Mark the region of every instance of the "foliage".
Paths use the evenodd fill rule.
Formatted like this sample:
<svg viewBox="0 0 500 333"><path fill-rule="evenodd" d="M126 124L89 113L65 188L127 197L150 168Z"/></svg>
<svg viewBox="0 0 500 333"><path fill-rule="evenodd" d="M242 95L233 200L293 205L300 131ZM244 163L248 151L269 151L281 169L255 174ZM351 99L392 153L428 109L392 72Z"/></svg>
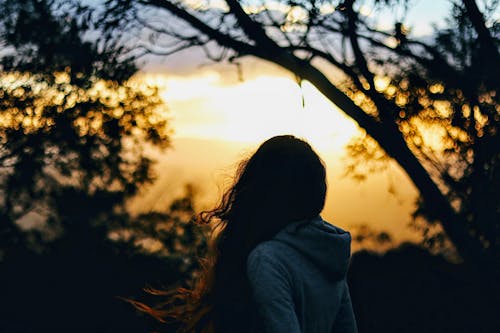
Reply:
<svg viewBox="0 0 500 333"><path fill-rule="evenodd" d="M123 205L143 185L151 181L151 159L144 152L143 145L148 144L162 148L168 145L168 128L161 109L162 103L155 87L142 86L130 79L135 70L132 59L120 60L124 53L112 44L100 45L84 40L86 24L68 16L56 16L47 1L26 1L15 3L7 2L2 4L7 14L3 22L3 42L10 47L1 59L2 71L0 86L2 98L0 110L1 169L0 188L2 199L0 214L5 222L15 229L15 223L30 213L45 219L46 236L60 232L64 221L79 215L94 222L109 220L109 214L125 213ZM39 26L34 35L26 32Z"/></svg>
<svg viewBox="0 0 500 333"><path fill-rule="evenodd" d="M170 130L164 116L164 104L155 87L145 85L133 76L137 71L133 57L128 56L125 49L112 41L97 37L84 13L84 9L49 0L24 0L20 1L1 1L0 38L3 49L0 55L0 275L0 293L3 301L0 310L0 332L33 332L37 331L68 332L141 331L145 326L145 319L133 314L133 309L119 298L132 297L148 285L160 287L177 284L191 276L199 266L195 255L204 248L204 231L192 224L194 192L192 188L163 211L134 216L127 210L127 202L154 179L152 152L168 148Z"/></svg>
<svg viewBox="0 0 500 333"><path fill-rule="evenodd" d="M407 64L396 62L392 59L380 59L388 67L397 66L397 73L391 77L385 92L397 104L402 104L404 110L400 115L398 122L412 151L416 152L457 212L465 220L472 235L481 241L484 248L495 248L500 236L498 226L499 215L498 188L500 174L498 168L500 157L498 152L500 115L498 89L500 82L497 74L498 64L483 51L476 32L465 7L455 4L452 9L452 16L449 20L449 27L436 32L433 47L434 51L447 58L448 66L443 66L437 62L427 64L415 61ZM425 204L421 199L415 217L424 216L428 223L440 218L427 209ZM490 27L491 36L499 36L500 26L497 22ZM386 92L395 86L392 96ZM424 232L428 232L429 228L423 228ZM443 237L439 234L435 234L439 238Z"/></svg>
<svg viewBox="0 0 500 333"><path fill-rule="evenodd" d="M141 253L148 254L156 257L167 258L171 261L177 262L177 270L189 277L193 277L192 274L199 274L200 262L206 254L207 248L207 240L210 230L210 226L197 224L195 220L196 212L194 204L196 196L196 189L190 184L185 187L185 194L181 197L173 200L166 211L153 211L137 215L128 223L119 228L114 229L110 235L112 240L128 243L139 247Z"/></svg>
<svg viewBox="0 0 500 333"><path fill-rule="evenodd" d="M350 231L353 235L352 241L352 245L357 246L364 250L369 250L381 252L387 251L389 249L394 247L393 239L390 233L385 231L381 231L375 230L369 226L365 224L359 224L352 227Z"/></svg>
<svg viewBox="0 0 500 333"><path fill-rule="evenodd" d="M105 30L126 29L131 37L135 34L135 46L144 53L166 56L191 47L201 47L211 60L237 63L241 57L253 56L285 68L301 80L308 80L331 101L356 121L377 144L406 171L421 195L415 216L418 227L431 237L437 236L430 231L437 222L465 261L481 267L498 267L500 255L499 201L498 136L499 120L499 26L493 15L498 7L498 1L483 1L481 6L470 0L452 2L452 13L446 28L436 30L431 38L415 38L405 23L403 14L396 18L392 29L384 30L377 27L377 15L383 11L406 13L412 2L403 0L373 2L372 16L363 13L367 1L255 1L159 1L107 0L105 15L100 18ZM373 141L369 140L353 146L358 158L365 150L367 157L378 156L376 161L387 160L384 154L374 153Z"/></svg>

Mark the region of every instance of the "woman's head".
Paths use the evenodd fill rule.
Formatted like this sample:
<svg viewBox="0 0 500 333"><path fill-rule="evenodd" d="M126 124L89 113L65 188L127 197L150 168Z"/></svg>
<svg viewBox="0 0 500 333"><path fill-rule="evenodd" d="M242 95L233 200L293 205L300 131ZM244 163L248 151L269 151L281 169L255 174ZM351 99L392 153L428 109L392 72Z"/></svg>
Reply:
<svg viewBox="0 0 500 333"><path fill-rule="evenodd" d="M243 200L248 199L259 206L255 211L270 217L286 222L313 217L319 214L323 207L326 192L325 169L320 159L307 142L290 135L274 137L265 141L244 165L239 178L235 185L236 195L240 195ZM254 221L255 225L260 222Z"/></svg>
<svg viewBox="0 0 500 333"><path fill-rule="evenodd" d="M221 221L222 227L228 235L223 238L231 236L238 241L243 241L249 251L259 242L270 238L283 227L292 221L316 217L323 209L326 192L326 181L325 168L321 160L308 143L291 135L282 135L273 137L262 143L251 157L240 164L233 186L227 190L217 208L202 215L205 221L215 218Z"/></svg>

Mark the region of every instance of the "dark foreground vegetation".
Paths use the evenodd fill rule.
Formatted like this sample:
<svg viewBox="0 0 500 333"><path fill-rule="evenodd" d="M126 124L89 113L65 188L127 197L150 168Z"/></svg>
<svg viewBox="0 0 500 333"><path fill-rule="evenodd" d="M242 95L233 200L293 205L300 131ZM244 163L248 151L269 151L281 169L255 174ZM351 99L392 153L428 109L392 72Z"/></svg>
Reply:
<svg viewBox="0 0 500 333"><path fill-rule="evenodd" d="M499 332L500 322L497 315L500 310L500 304L488 286L462 264L451 263L442 257L433 255L424 249L413 244L404 244L399 247L389 251L383 255L378 255L365 251L358 252L353 257L348 277L351 289L351 294L360 332Z"/></svg>
<svg viewBox="0 0 500 333"><path fill-rule="evenodd" d="M166 287L183 277L176 270L177 265L172 261L138 255L130 256L120 254L117 248L105 243L96 243L96 239L88 238L85 246L68 243L53 255L26 254L1 264L0 291L2 297L0 305L0 333L76 332L174 332L168 325L162 325L155 320L136 311L123 297L139 299L153 304L159 300L159 296L149 296L141 289L146 286ZM354 254L349 274L352 298L360 332L500 332L500 324L497 316L500 311L499 303L476 278L461 265L449 263L441 257L432 255L420 247L406 244L383 255L362 251Z"/></svg>

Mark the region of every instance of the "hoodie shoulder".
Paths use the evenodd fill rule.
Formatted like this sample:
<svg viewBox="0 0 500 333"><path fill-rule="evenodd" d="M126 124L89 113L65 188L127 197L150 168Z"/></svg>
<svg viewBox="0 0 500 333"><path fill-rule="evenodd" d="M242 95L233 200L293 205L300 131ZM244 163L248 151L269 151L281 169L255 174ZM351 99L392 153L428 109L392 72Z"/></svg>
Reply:
<svg viewBox="0 0 500 333"><path fill-rule="evenodd" d="M278 242L284 244L298 252L304 257L315 265L332 279L339 280L344 278L348 268L350 257L350 249L351 237L348 232L340 228L330 224L319 217L306 221L298 221L291 224L286 227L272 239Z"/></svg>

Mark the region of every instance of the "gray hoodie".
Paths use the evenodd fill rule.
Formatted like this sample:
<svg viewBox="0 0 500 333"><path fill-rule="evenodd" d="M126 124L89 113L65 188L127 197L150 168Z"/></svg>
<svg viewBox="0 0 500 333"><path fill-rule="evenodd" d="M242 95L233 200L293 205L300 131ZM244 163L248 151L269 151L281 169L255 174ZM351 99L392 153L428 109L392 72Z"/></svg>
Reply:
<svg viewBox="0 0 500 333"><path fill-rule="evenodd" d="M284 228L271 240L261 243L250 253L247 263L247 273L253 297L267 333L356 333L357 327L345 278L349 263L351 238L349 233L326 222L319 216L309 221L300 221L294 222Z"/></svg>

